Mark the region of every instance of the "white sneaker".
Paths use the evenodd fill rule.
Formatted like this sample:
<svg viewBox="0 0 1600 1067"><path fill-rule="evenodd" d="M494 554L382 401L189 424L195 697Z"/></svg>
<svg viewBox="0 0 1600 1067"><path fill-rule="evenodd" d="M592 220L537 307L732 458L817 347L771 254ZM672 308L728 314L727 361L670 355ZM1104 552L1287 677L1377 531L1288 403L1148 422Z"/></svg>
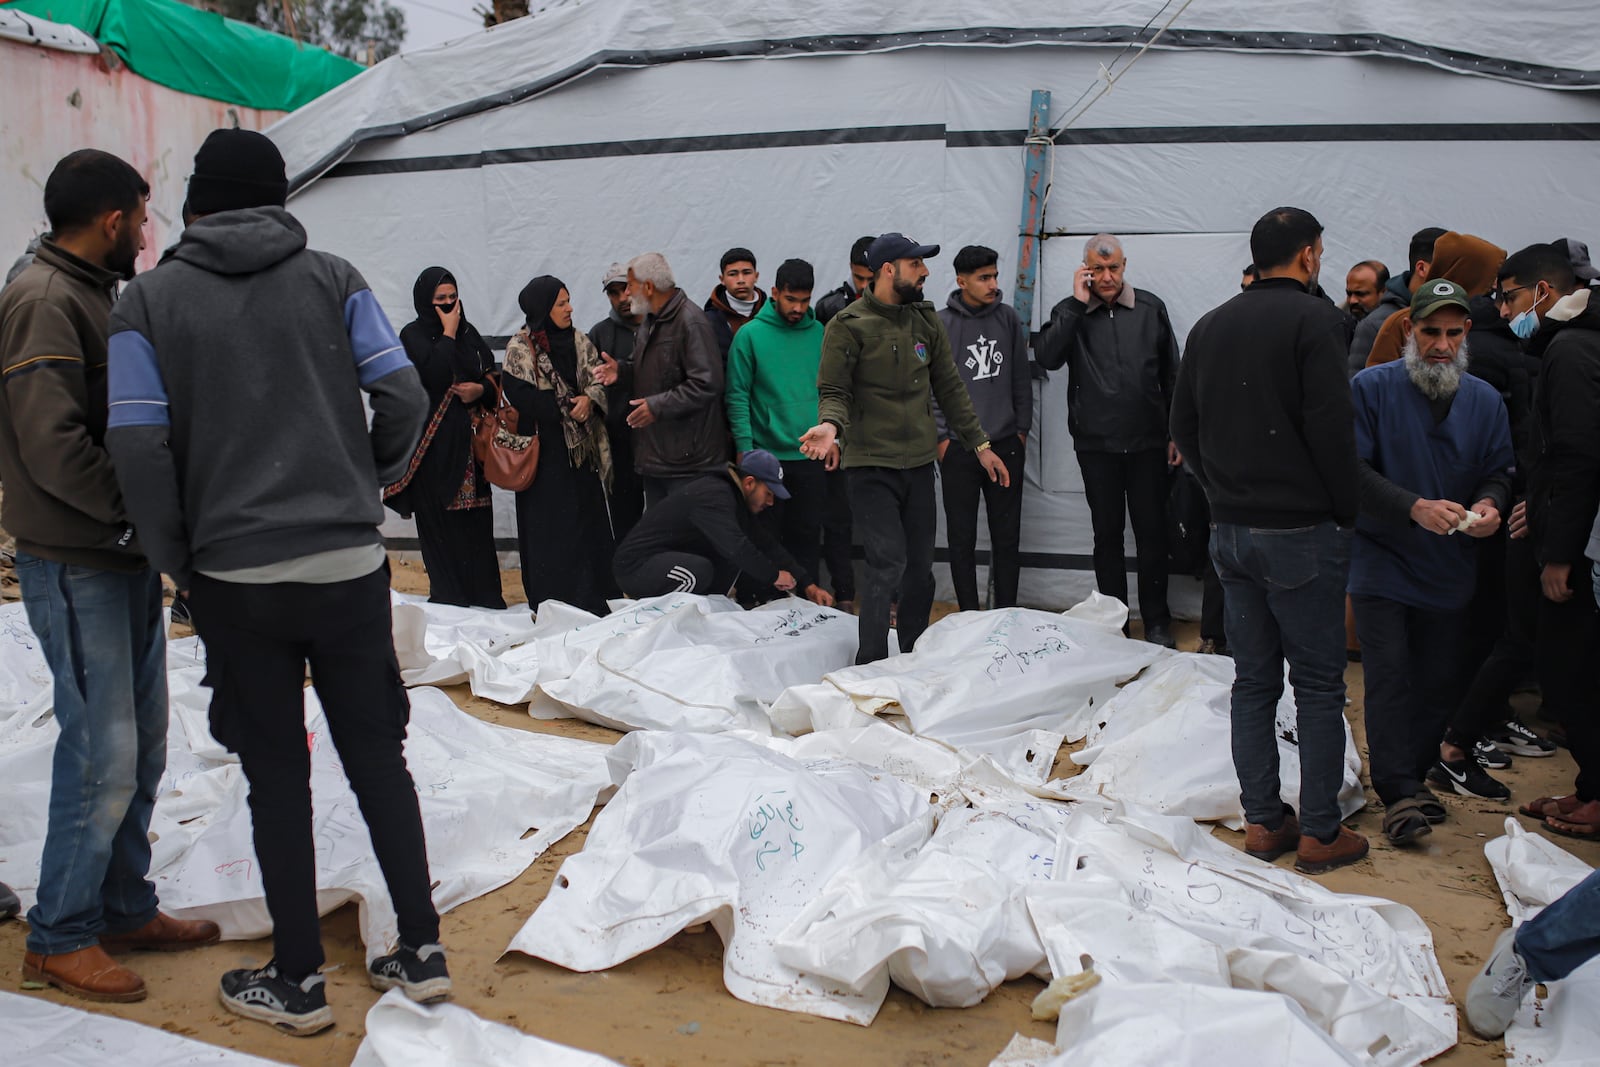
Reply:
<svg viewBox="0 0 1600 1067"><path fill-rule="evenodd" d="M1497 1038L1503 1035L1517 1013L1528 990L1535 984L1528 972L1525 962L1515 950L1513 929L1507 929L1500 934L1485 965L1470 983L1465 999L1465 1012L1468 1024L1475 1033L1484 1038Z"/></svg>

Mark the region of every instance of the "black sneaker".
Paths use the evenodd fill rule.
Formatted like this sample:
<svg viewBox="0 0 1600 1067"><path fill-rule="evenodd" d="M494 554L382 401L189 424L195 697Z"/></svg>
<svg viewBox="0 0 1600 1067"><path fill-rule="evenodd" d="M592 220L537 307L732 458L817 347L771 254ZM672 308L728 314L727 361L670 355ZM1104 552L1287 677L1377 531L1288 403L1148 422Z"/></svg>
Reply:
<svg viewBox="0 0 1600 1067"><path fill-rule="evenodd" d="M1500 747L1496 741L1485 739L1481 739L1473 745L1473 759L1480 766L1490 769L1501 770L1509 768L1513 762L1511 756Z"/></svg>
<svg viewBox="0 0 1600 1067"><path fill-rule="evenodd" d="M243 1017L267 1023L292 1036L309 1036L334 1026L334 1018L325 998L325 980L321 974L313 973L297 983L279 974L275 962L257 970L242 969L225 972L220 982L220 999L225 1008Z"/></svg>
<svg viewBox="0 0 1600 1067"><path fill-rule="evenodd" d="M1452 789L1458 794L1492 800L1508 800L1511 794L1509 788L1492 777L1471 758L1450 761L1438 760L1427 774L1428 781Z"/></svg>
<svg viewBox="0 0 1600 1067"><path fill-rule="evenodd" d="M1558 746L1553 742L1539 735L1518 720L1512 719L1507 721L1499 728L1491 733L1491 739L1503 750L1516 755L1536 758L1551 757L1557 752Z"/></svg>
<svg viewBox="0 0 1600 1067"><path fill-rule="evenodd" d="M178 624L193 625L192 617L188 603L187 598L181 595L175 595L170 606L171 623Z"/></svg>
<svg viewBox="0 0 1600 1067"><path fill-rule="evenodd" d="M16 894L4 883L0 883L0 921L20 913L20 901Z"/></svg>
<svg viewBox="0 0 1600 1067"><path fill-rule="evenodd" d="M401 943L394 953L380 957L369 966L369 976L372 987L380 991L399 988L412 1000L419 1003L432 1003L444 1000L451 994L451 983L442 946L436 943L426 945L413 949Z"/></svg>

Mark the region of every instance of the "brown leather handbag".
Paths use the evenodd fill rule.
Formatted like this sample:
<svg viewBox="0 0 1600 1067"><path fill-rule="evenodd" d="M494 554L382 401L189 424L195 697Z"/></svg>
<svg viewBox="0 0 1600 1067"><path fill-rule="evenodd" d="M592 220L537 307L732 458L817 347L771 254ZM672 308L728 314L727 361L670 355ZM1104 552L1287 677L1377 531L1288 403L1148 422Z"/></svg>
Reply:
<svg viewBox="0 0 1600 1067"><path fill-rule="evenodd" d="M473 456L482 467L489 484L514 492L526 489L535 481L539 459L540 442L536 427L531 435L519 435L518 412L507 400L498 374L486 375L486 385L493 390L494 402L492 407L480 405L473 410Z"/></svg>

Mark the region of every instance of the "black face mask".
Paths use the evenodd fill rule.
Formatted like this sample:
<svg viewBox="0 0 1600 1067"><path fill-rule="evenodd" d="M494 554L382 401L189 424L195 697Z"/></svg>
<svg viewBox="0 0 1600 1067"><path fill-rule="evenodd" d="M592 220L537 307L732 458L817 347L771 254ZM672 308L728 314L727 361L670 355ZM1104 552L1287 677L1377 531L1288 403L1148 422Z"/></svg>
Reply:
<svg viewBox="0 0 1600 1067"><path fill-rule="evenodd" d="M434 304L435 309L443 314L449 314L457 307L457 301L451 301L443 304Z"/></svg>

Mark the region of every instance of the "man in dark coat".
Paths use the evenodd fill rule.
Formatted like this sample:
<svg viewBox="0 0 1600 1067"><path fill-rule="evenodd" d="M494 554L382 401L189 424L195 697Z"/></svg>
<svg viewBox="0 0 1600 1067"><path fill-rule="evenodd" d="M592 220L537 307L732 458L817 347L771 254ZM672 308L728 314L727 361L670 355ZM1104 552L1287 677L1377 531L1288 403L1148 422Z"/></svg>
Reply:
<svg viewBox="0 0 1600 1067"><path fill-rule="evenodd" d="M1117 237L1102 233L1086 242L1083 266L1076 271L1073 294L1056 305L1036 344L1037 361L1048 370L1069 368L1068 419L1093 525L1096 584L1101 593L1129 602L1124 552L1124 511L1131 515L1137 549L1138 603L1146 640L1171 648L1165 513L1168 468L1181 460L1168 436L1167 421L1180 352L1164 303L1153 294L1125 283L1126 256Z"/></svg>

